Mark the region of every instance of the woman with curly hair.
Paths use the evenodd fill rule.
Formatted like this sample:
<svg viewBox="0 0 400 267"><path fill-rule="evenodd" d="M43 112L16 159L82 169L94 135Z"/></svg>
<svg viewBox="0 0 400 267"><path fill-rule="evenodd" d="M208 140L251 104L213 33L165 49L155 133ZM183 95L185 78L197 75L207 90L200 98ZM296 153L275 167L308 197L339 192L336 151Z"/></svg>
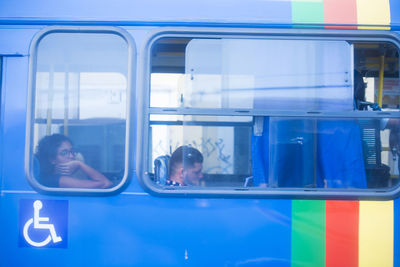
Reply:
<svg viewBox="0 0 400 267"><path fill-rule="evenodd" d="M76 159L76 154L73 148L72 141L67 137L61 134L53 134L53 135L43 137L39 142L36 155L40 164L40 180L41 184L50 187L75 188L107 188L112 186L112 183L102 174L83 162ZM78 172L84 173L87 179L82 179L78 177Z"/></svg>

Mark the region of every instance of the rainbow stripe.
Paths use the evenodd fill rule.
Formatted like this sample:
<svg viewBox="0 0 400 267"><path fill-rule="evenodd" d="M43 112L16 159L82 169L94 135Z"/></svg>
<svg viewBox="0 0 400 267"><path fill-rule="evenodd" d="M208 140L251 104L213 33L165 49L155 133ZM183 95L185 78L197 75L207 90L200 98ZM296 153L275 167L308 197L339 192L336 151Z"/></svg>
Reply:
<svg viewBox="0 0 400 267"><path fill-rule="evenodd" d="M291 5L291 12L292 22L295 26L301 24L314 25L320 25L318 27L332 28L363 29L379 29L390 30L391 16L400 16L399 13L400 6L399 1L392 0L391 2L388 0L292 0ZM394 14L391 14L391 9Z"/></svg>
<svg viewBox="0 0 400 267"><path fill-rule="evenodd" d="M345 266L351 267L364 266L400 266L400 200L388 201L321 201L293 200L292 204L291 267L303 266L318 267L324 266L328 267ZM342 29L369 29L390 30L391 18L395 21L400 21L400 1L378 0L291 0L291 20L295 27L303 26Z"/></svg>
<svg viewBox="0 0 400 267"><path fill-rule="evenodd" d="M345 266L351 267L364 266L400 266L400 236L400 200L390 201L332 201L292 200L291 267L303 266L318 267L324 266L328 267Z"/></svg>

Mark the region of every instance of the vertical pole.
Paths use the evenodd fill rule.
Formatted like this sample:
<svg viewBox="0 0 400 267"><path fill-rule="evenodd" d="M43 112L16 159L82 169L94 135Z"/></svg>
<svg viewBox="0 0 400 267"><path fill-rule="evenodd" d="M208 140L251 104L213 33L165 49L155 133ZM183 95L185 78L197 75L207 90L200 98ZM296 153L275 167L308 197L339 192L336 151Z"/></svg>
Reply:
<svg viewBox="0 0 400 267"><path fill-rule="evenodd" d="M48 94L47 113L47 118L46 131L46 135L50 135L51 134L52 116L52 108L54 92L54 66L52 66L50 67L49 76L49 83Z"/></svg>
<svg viewBox="0 0 400 267"><path fill-rule="evenodd" d="M378 96L378 105L382 108L383 91L383 87L384 71L384 58L385 58L384 54L380 56L380 61L379 78Z"/></svg>
<svg viewBox="0 0 400 267"><path fill-rule="evenodd" d="M65 77L64 100L64 135L67 136L68 136L68 126L69 108L69 74L68 67L65 73Z"/></svg>

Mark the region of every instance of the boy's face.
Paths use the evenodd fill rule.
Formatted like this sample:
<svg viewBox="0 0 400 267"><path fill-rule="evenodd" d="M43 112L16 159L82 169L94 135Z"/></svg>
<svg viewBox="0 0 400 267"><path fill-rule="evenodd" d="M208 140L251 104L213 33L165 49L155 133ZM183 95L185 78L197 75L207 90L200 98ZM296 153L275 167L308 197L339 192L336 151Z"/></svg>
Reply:
<svg viewBox="0 0 400 267"><path fill-rule="evenodd" d="M194 163L194 166L185 170L183 170L183 178L186 185L199 185L200 180L203 178L202 167L202 163Z"/></svg>

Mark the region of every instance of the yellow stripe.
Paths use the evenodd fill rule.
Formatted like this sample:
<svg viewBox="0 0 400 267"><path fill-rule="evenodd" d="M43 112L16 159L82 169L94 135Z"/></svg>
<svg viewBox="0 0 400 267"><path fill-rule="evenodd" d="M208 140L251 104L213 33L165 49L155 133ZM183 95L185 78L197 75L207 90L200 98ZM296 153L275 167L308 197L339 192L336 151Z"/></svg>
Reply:
<svg viewBox="0 0 400 267"><path fill-rule="evenodd" d="M370 266L389 267L393 267L393 245L394 223L394 218L393 201L360 201L359 222L359 267Z"/></svg>
<svg viewBox="0 0 400 267"><path fill-rule="evenodd" d="M389 0L357 0L357 21L359 25L390 25L390 5ZM390 30L390 27L377 27L363 26L359 26L358 29L371 29L386 30Z"/></svg>
<svg viewBox="0 0 400 267"><path fill-rule="evenodd" d="M358 29L363 30L389 30L392 28L388 27L380 27L364 26L358 26Z"/></svg>

